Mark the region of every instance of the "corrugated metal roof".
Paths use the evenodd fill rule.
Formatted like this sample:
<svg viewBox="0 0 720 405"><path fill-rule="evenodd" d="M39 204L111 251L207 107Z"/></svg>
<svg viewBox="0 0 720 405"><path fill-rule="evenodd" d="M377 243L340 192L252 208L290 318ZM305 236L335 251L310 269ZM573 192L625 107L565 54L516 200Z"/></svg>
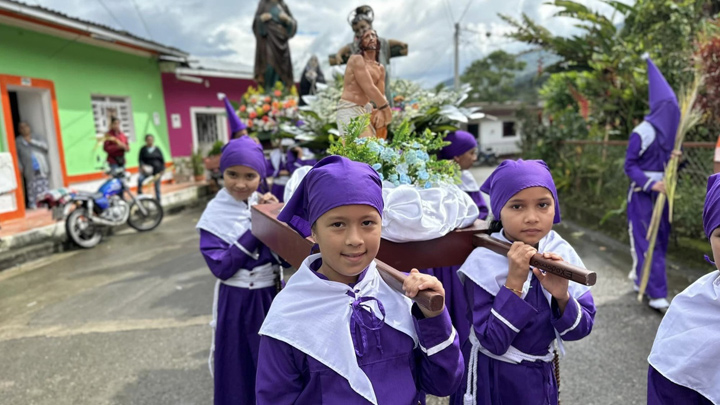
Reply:
<svg viewBox="0 0 720 405"><path fill-rule="evenodd" d="M54 17L53 22L57 24L76 29L78 24L87 26L87 31L91 32L92 28L114 34L129 40L131 44L159 52L187 58L189 54L179 49L146 39L123 30L119 30L105 25L67 15L63 13L41 6L28 4L15 0L0 0L0 10L5 10L29 17L42 20L45 17Z"/></svg>

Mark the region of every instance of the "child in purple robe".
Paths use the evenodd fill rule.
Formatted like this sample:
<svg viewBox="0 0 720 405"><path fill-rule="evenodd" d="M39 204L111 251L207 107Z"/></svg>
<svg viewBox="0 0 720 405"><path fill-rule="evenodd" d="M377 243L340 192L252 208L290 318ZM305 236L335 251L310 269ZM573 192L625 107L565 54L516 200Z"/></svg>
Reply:
<svg viewBox="0 0 720 405"><path fill-rule="evenodd" d="M452 160L458 163L462 171L461 176L462 183L459 187L469 195L476 204L479 210L478 219L485 220L488 215L488 208L475 178L469 170L477 157L477 141L473 135L465 131L449 132L444 140L451 143L443 148L438 155L439 159ZM441 281L445 290L446 301L452 322L458 333L459 341L463 342L468 337L470 326L466 318L467 306L464 295L464 288L457 275L460 266L451 266L422 270L428 274L433 275Z"/></svg>
<svg viewBox="0 0 720 405"><path fill-rule="evenodd" d="M675 93L649 57L647 57L650 113L640 125L633 129L626 154L625 171L631 182L628 194L627 214L633 263L633 268L630 273L630 277L634 282L634 290L638 291L645 258L649 243L646 237L658 193L666 193L663 181L665 166L673 154L676 133L680 118L680 111ZM649 298L649 307L663 312L668 306L665 262L670 232L670 222L666 205L660 225L653 253L646 293Z"/></svg>
<svg viewBox="0 0 720 405"><path fill-rule="evenodd" d="M406 297L391 289L380 277L374 261L380 245L383 203L380 177L369 165L338 156L330 156L320 161L304 178L278 217L305 236L312 234L322 253L309 256L276 298L260 331L261 339L256 391L258 404L413 404L424 403L426 393L445 397L455 391L462 377L463 365L457 337L446 310L432 312L415 304L409 299L424 289L444 293L439 280L413 269L404 284Z"/></svg>
<svg viewBox="0 0 720 405"><path fill-rule="evenodd" d="M277 290L277 285L282 276L280 260L251 233L250 206L278 201L270 194L261 195L256 191L265 174L265 161L261 146L246 136L231 140L223 149L219 166L224 178L224 186L209 203L197 225L200 235L200 250L210 270L217 279L213 303L213 341L209 361L214 380L214 404L255 404L255 378L260 340L258 332Z"/></svg>
<svg viewBox="0 0 720 405"><path fill-rule="evenodd" d="M464 284L468 310L468 320L471 325L470 335L463 345L463 351L468 367L463 385L455 396L454 403L468 405L521 404L525 405L558 404L558 384L553 363L556 354L555 343L563 354L563 341L581 339L590 333L594 321L595 307L589 288L531 267L529 261L534 254L540 252L548 259L560 261L564 260L579 267L584 267L575 250L552 229L553 223L560 223L560 211L556 189L547 165L541 161L506 160L502 162L480 188L489 195L491 207L501 230L492 234L494 238L513 243L506 257L484 248L476 248L457 272Z"/></svg>
<svg viewBox="0 0 720 405"><path fill-rule="evenodd" d="M720 368L717 363L720 358L720 273L716 264L720 259L720 173L709 177L703 216L704 230L711 244L716 270L702 277L674 298L660 325L649 357L648 384L648 405L669 405L674 404L693 405L720 404Z"/></svg>

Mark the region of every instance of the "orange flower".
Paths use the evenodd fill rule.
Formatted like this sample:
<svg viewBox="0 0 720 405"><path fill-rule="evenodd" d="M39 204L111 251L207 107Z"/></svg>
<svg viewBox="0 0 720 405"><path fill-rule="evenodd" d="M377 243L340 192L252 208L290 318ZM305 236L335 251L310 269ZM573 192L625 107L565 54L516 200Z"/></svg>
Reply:
<svg viewBox="0 0 720 405"><path fill-rule="evenodd" d="M246 107L245 105L241 105L239 110L241 111L239 112L245 112L247 108Z"/></svg>
<svg viewBox="0 0 720 405"><path fill-rule="evenodd" d="M270 119L269 118L266 114L266 116L263 116L262 119L265 123L266 122Z"/></svg>
<svg viewBox="0 0 720 405"><path fill-rule="evenodd" d="M280 103L277 101L273 101L272 104L272 108L276 110L280 108Z"/></svg>
<svg viewBox="0 0 720 405"><path fill-rule="evenodd" d="M288 102L284 103L283 108L285 108L286 109L291 107L291 104L289 100Z"/></svg>
<svg viewBox="0 0 720 405"><path fill-rule="evenodd" d="M251 105L252 104L256 104L257 103L257 99L254 97L253 96L250 100Z"/></svg>
<svg viewBox="0 0 720 405"><path fill-rule="evenodd" d="M262 107L263 111L266 112L270 110L271 108L269 104L264 104Z"/></svg>
<svg viewBox="0 0 720 405"><path fill-rule="evenodd" d="M412 106L412 108L417 110L418 108L419 110L419 105L416 103L415 102Z"/></svg>
<svg viewBox="0 0 720 405"><path fill-rule="evenodd" d="M249 118L253 119L257 117L257 113L255 111L251 111L249 114Z"/></svg>
<svg viewBox="0 0 720 405"><path fill-rule="evenodd" d="M296 100L291 98L291 99L288 100L287 103L290 107L292 107L296 105Z"/></svg>
<svg viewBox="0 0 720 405"><path fill-rule="evenodd" d="M253 126L253 120L249 120L247 123L247 127L252 128Z"/></svg>
<svg viewBox="0 0 720 405"><path fill-rule="evenodd" d="M266 103L270 103L271 102L271 98L270 96L266 96L264 100Z"/></svg>
<svg viewBox="0 0 720 405"><path fill-rule="evenodd" d="M280 97L282 94L283 93L279 90L275 90L274 93L274 94L276 97Z"/></svg>

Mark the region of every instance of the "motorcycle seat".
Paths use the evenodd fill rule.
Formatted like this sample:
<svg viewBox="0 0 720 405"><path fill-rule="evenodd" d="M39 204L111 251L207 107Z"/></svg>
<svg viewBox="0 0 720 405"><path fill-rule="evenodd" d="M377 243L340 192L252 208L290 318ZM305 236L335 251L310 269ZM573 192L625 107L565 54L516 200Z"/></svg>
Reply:
<svg viewBox="0 0 720 405"><path fill-rule="evenodd" d="M80 196L87 197L94 200L102 198L104 196L102 192L91 192L81 191L77 193Z"/></svg>

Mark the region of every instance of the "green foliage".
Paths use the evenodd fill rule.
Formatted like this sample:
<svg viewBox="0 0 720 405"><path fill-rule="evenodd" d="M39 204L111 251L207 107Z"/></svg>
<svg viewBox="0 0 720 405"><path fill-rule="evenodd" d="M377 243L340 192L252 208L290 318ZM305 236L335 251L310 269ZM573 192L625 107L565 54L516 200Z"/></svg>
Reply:
<svg viewBox="0 0 720 405"><path fill-rule="evenodd" d="M222 149L224 145L225 144L221 141L216 141L212 146L210 150L207 154L208 157L220 155L222 154Z"/></svg>
<svg viewBox="0 0 720 405"><path fill-rule="evenodd" d="M203 175L205 170L204 165L204 159L200 151L195 151L191 156L191 162L194 176L198 176Z"/></svg>
<svg viewBox="0 0 720 405"><path fill-rule="evenodd" d="M370 165L379 173L382 180L392 182L395 186L411 184L419 187L428 188L438 186L445 183L460 184L460 168L454 161L446 160L439 160L429 152L437 151L449 143L443 141L443 136L426 129L423 133L418 134L412 131L410 122L406 121L401 124L392 140L388 142L383 139L358 137L369 123L369 114L352 119L348 126L346 136L342 138L331 138L331 146L327 152L347 157L352 160L366 163Z"/></svg>
<svg viewBox="0 0 720 405"><path fill-rule="evenodd" d="M515 99L516 91L513 85L516 72L522 71L527 63L516 60L516 56L508 53L502 50L497 50L482 59L477 60L467 67L461 79L464 83L468 83L472 85L474 90L469 100L475 101L498 102L502 102Z"/></svg>

